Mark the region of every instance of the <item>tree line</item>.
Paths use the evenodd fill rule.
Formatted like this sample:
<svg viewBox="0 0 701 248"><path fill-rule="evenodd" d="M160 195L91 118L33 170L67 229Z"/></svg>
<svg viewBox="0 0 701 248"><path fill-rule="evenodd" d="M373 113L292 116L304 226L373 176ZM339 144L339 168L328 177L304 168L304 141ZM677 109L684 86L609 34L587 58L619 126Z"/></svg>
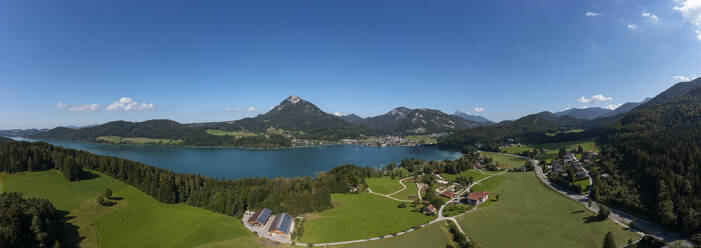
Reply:
<svg viewBox="0 0 701 248"><path fill-rule="evenodd" d="M667 227L688 235L701 232L701 127L701 89L669 101L636 110L611 126L602 140L604 144L601 159L601 168L595 172L594 183L591 192L592 197L599 201L642 214L660 222Z"/></svg>
<svg viewBox="0 0 701 248"><path fill-rule="evenodd" d="M26 142L0 138L0 171L11 173L52 169L60 170L71 179L69 171L76 166L99 172L129 184L164 203L182 203L234 216L240 216L248 209L267 207L276 212L286 212L294 214L308 212L321 211L332 207L330 193L346 193L365 184L364 178L371 174L374 169L367 167L358 167L354 165L345 165L337 167L313 177L277 178L216 179L192 174L182 174L124 159L93 154L83 151L58 147L42 142Z"/></svg>
<svg viewBox="0 0 701 248"><path fill-rule="evenodd" d="M62 216L47 199L27 198L23 198L21 194L16 192L0 194L0 247L61 247L58 242L60 225L62 221Z"/></svg>

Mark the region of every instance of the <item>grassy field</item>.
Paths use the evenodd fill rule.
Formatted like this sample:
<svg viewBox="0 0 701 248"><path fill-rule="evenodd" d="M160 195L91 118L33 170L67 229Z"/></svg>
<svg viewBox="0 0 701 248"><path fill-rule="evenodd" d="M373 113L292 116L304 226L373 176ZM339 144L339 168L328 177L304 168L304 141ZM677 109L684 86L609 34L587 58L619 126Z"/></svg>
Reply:
<svg viewBox="0 0 701 248"><path fill-rule="evenodd" d="M304 234L301 242L308 243L322 243L354 240L375 237L399 232L430 221L433 217L410 211L412 207L398 208L399 202L384 197L366 193L358 194L332 194L332 201L335 207L325 211L305 216Z"/></svg>
<svg viewBox="0 0 701 248"><path fill-rule="evenodd" d="M398 199L413 200L418 198L418 188L415 182L415 179L411 178L413 179L407 179L402 182L406 185L406 189L402 191L392 195L391 196Z"/></svg>
<svg viewBox="0 0 701 248"><path fill-rule="evenodd" d="M467 178L473 177L473 180L476 181L488 176L474 169L469 169L471 170L463 171L459 174L453 175L455 174L448 174L442 173L441 176L442 177L447 180L454 181L457 177L461 176L465 176Z"/></svg>
<svg viewBox="0 0 701 248"><path fill-rule="evenodd" d="M7 191L17 191L29 196L49 199L59 209L68 211L69 223L76 226L79 237L71 238L80 241L80 247L104 247L192 247L203 245L214 247L221 243L232 242L238 247L259 247L266 244L245 228L238 219L198 208L181 204L162 204L139 190L107 176L94 173L97 177L77 182L69 182L61 174L54 170L49 171L35 172L2 176L2 186ZM98 205L94 198L108 187L113 189L113 206Z"/></svg>
<svg viewBox="0 0 701 248"><path fill-rule="evenodd" d="M628 239L637 239L638 235L621 227L609 220L603 221L596 221L591 218L597 214L587 210L580 204L561 195L539 182L532 172L526 173L507 173L503 182L490 193L490 207L480 208L469 214L461 217L458 220L468 236L479 243L484 247L496 248L505 247L600 247L607 231L612 231L618 246L626 244ZM491 195L500 194L500 200L495 202Z"/></svg>
<svg viewBox="0 0 701 248"><path fill-rule="evenodd" d="M488 157L491 157L494 161L498 163L500 168L505 169L514 168L518 168L524 165L525 164L525 160L521 158L503 154L486 152L481 152L481 154L483 154Z"/></svg>
<svg viewBox="0 0 701 248"><path fill-rule="evenodd" d="M374 177L372 178L366 178L365 180L368 187L372 189L372 191L377 193L384 194L390 194L402 189L402 185L398 182L400 178L394 179L390 177Z"/></svg>
<svg viewBox="0 0 701 248"><path fill-rule="evenodd" d="M506 175L497 175L499 176L494 176L490 178L485 180L474 186L470 189L474 192L485 191L489 191L490 193L495 189L506 179Z"/></svg>
<svg viewBox="0 0 701 248"><path fill-rule="evenodd" d="M244 227L238 219L219 214L203 209L181 204L164 204L155 200L144 193L132 187L127 187L115 194L122 197L128 202L128 207L97 217L94 221L94 225L99 231L99 238L101 247L191 247L208 243L228 240L240 237L253 236L253 234Z"/></svg>
<svg viewBox="0 0 701 248"><path fill-rule="evenodd" d="M229 131L217 130L209 129L205 131L210 135L223 136L234 136L238 138L243 137L250 137L257 136L257 134L247 132L239 131Z"/></svg>
<svg viewBox="0 0 701 248"><path fill-rule="evenodd" d="M384 247L393 248L393 247L402 248L407 247L412 248L435 247L446 247L447 245L451 245L455 246L454 242L451 241L452 236L445 225L442 223L436 223L415 231L397 237L355 244L344 246L335 246L338 247L347 247L370 248L386 248Z"/></svg>
<svg viewBox="0 0 701 248"><path fill-rule="evenodd" d="M153 144L174 145L182 144L183 140L161 139L157 139L138 137L131 137L109 136L100 136L96 138L96 141L100 141L108 143L117 144Z"/></svg>
<svg viewBox="0 0 701 248"><path fill-rule="evenodd" d="M564 142L556 143L549 143L537 145L529 146L522 145L521 147L513 146L502 149L504 152L514 154L520 154L525 151L531 151L534 149L538 149L543 148L547 149L546 153L537 155L535 159L542 160L551 160L557 158L558 152L560 148L565 147L568 151L576 148L580 145L584 151L589 150L595 150L598 154L599 149L593 139L587 139L585 140L581 140Z"/></svg>
<svg viewBox="0 0 701 248"><path fill-rule="evenodd" d="M106 188L110 188L115 191L125 188L127 185L113 178L95 173L91 173L96 177L92 179L75 182L68 182L67 179L56 170L50 170L46 171L10 175L3 177L3 184L7 192L17 191L22 192L25 196L49 199L55 207L59 209L68 211L89 200L94 198L99 194L103 192Z"/></svg>

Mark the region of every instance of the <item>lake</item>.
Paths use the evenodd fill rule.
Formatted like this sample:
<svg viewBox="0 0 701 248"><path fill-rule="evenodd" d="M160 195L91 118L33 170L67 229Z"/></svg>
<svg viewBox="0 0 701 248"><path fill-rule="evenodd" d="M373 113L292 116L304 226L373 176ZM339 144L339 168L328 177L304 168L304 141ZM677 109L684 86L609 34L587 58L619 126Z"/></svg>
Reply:
<svg viewBox="0 0 701 248"><path fill-rule="evenodd" d="M45 141L57 146L88 151L97 154L125 158L131 160L181 173L198 174L216 178L279 177L312 176L317 172L327 171L336 166L344 164L354 164L360 166L378 167L393 162L399 162L403 159L410 158L420 158L426 160L456 159L462 155L458 152L443 150L433 146L418 146L412 147L400 146L378 147L347 145L341 145L271 149L205 148L199 148L153 145L125 145L90 143L71 141ZM13 138L18 140L37 141L28 139Z"/></svg>

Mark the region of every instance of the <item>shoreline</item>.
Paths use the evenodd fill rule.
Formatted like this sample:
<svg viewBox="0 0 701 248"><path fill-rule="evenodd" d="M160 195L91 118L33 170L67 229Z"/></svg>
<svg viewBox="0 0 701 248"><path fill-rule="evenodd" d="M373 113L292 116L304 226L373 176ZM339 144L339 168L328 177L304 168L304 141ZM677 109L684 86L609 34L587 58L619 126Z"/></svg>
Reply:
<svg viewBox="0 0 701 248"><path fill-rule="evenodd" d="M356 144L336 144L318 145L296 146L285 147L265 148L248 147L226 146L204 146L182 145L155 144L149 143L140 144L138 143L117 143L95 142L80 140L71 140L49 139L37 139L22 137L5 137L7 138L20 141L37 142L76 142L90 144L115 145L151 146L156 146L175 147L184 148L207 149L230 149L253 150L280 150L300 148L326 147L333 146L351 146L374 147L380 148L385 147L428 147L437 146L437 144L427 145L423 144L411 145L397 145L375 146ZM439 149L442 150L451 150L449 149Z"/></svg>

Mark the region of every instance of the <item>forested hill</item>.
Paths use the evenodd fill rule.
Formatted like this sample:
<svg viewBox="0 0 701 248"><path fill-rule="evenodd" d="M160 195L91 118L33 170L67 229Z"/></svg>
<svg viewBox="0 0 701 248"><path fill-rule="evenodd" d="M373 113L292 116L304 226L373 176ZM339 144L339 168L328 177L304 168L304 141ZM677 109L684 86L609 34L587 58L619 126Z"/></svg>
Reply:
<svg viewBox="0 0 701 248"><path fill-rule="evenodd" d="M611 175L603 178L596 175L591 195L596 199L623 208L635 210L662 222L669 227L687 234L701 233L701 87L690 90L687 86L701 83L698 78L693 84L684 83L681 90L677 87L671 91L666 91L651 101L614 123L602 138L604 145L602 156L602 172ZM678 93L685 91L689 93L670 99L671 92Z"/></svg>
<svg viewBox="0 0 701 248"><path fill-rule="evenodd" d="M279 135L271 135L267 137L261 136L236 138L231 136L221 136L211 135L206 132L207 126L192 126L186 125L170 120L148 120L150 121L138 122L116 121L94 126L77 129L73 129L62 127L55 128L47 131L34 133L26 136L30 138L43 139L68 140L75 140L93 142L97 141L98 137L111 136L134 138L143 138L176 140L181 145L204 146L231 146L244 147L267 148L290 146L290 140Z"/></svg>
<svg viewBox="0 0 701 248"><path fill-rule="evenodd" d="M478 144L484 145L481 149L492 150L497 150L498 146L503 143L508 138L514 139L514 142L529 143L542 143L555 142L578 139L593 137L599 135L601 131L598 122L573 118L569 116L558 116L549 112L541 112L541 113L529 115L513 121L504 121L494 125L478 127L459 131L440 139L439 146L443 148L454 149L463 149ZM591 125L588 131L572 133L563 132L571 129L578 128L585 125Z"/></svg>

